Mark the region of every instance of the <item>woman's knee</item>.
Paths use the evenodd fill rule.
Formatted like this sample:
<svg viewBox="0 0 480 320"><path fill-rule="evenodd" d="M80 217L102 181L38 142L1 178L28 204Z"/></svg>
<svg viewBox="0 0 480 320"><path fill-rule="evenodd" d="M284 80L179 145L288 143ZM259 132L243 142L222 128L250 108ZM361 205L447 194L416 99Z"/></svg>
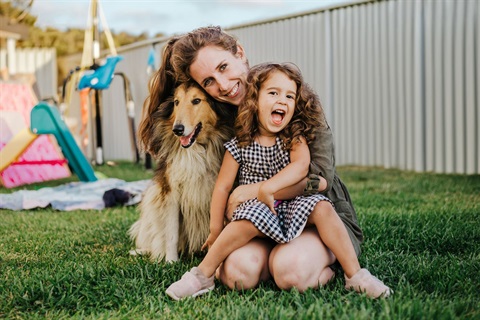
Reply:
<svg viewBox="0 0 480 320"><path fill-rule="evenodd" d="M230 254L219 268L218 277L228 288L241 290L244 289L249 289L257 287L260 281L267 280L270 276L267 263L270 250L270 246L261 242L263 240L252 240L252 242Z"/></svg>
<svg viewBox="0 0 480 320"><path fill-rule="evenodd" d="M310 286L309 279L311 276L308 270L309 260L306 254L283 254L281 253L274 256L276 257L270 261L270 270L276 284L280 289L285 290L296 288L300 291L306 290Z"/></svg>
<svg viewBox="0 0 480 320"><path fill-rule="evenodd" d="M278 287L287 290L293 288L303 291L309 288L315 288L326 283L329 279L324 271L329 271L327 267L335 261L335 257L326 247L320 239L316 230L308 227L299 237L287 244L277 245L271 252L269 261L270 271Z"/></svg>

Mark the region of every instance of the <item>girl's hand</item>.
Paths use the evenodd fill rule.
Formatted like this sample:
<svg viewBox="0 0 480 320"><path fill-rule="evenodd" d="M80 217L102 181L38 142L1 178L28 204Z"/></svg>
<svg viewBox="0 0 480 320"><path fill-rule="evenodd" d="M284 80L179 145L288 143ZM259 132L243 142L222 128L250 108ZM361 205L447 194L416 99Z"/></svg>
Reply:
<svg viewBox="0 0 480 320"><path fill-rule="evenodd" d="M203 245L202 245L201 249L202 251L206 249L210 249L210 248L213 244L217 238L218 236L218 234L215 234L211 232L210 233L207 239Z"/></svg>
<svg viewBox="0 0 480 320"><path fill-rule="evenodd" d="M276 212L274 206L274 201L275 201L273 193L265 189L267 188L260 187L257 198L260 201L266 204L274 215L276 215Z"/></svg>

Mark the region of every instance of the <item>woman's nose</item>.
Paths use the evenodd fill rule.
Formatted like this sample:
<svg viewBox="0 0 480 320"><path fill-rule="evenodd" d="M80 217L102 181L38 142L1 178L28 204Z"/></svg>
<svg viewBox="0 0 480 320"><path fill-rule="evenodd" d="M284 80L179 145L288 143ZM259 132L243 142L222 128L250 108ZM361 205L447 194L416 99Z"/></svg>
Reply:
<svg viewBox="0 0 480 320"><path fill-rule="evenodd" d="M220 91L223 92L227 91L229 89L228 86L228 80L223 78L218 78L217 81Z"/></svg>

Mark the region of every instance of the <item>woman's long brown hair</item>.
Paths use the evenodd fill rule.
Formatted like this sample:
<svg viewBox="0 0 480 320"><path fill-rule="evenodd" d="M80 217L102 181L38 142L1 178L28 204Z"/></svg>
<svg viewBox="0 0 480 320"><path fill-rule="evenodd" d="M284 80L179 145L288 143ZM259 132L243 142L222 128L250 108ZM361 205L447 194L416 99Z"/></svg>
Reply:
<svg viewBox="0 0 480 320"><path fill-rule="evenodd" d="M237 53L239 43L235 37L225 32L218 26L209 26L205 27L201 27L183 35L175 45L171 61L172 66L178 79L183 82L191 80L190 68L193 62L196 60L199 50L208 46L214 46L222 49L236 55Z"/></svg>
<svg viewBox="0 0 480 320"><path fill-rule="evenodd" d="M152 153L153 150L151 145L155 122L152 116L159 110L159 106L171 97L177 83L191 81L191 77L189 71L190 66L195 61L199 49L211 45L217 46L233 54L237 54L238 44L237 39L231 35L226 33L218 26L208 26L199 28L183 35L171 38L164 48L161 66L152 78L149 84L149 95L143 104L142 116L137 133L140 149L145 152ZM165 108L165 113L169 110Z"/></svg>
<svg viewBox="0 0 480 320"><path fill-rule="evenodd" d="M142 117L137 134L139 142L139 146L141 150L148 153L152 153L152 149L151 142L153 134L155 122L152 116L161 104L173 95L176 81L172 66L170 62L174 45L179 38L174 37L166 44L164 48L161 66L155 73L149 83L149 95L144 103L142 111Z"/></svg>

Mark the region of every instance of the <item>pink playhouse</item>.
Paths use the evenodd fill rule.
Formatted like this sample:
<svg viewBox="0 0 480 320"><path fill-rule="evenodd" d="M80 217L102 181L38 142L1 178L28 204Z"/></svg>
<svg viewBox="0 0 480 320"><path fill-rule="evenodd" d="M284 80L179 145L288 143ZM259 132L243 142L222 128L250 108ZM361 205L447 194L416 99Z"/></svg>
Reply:
<svg viewBox="0 0 480 320"><path fill-rule="evenodd" d="M50 135L36 135L30 131L30 114L33 107L38 103L30 84L22 82L2 82L0 84L0 184L7 188L17 187L22 185L68 177L71 175L67 162L60 149L54 136Z"/></svg>

